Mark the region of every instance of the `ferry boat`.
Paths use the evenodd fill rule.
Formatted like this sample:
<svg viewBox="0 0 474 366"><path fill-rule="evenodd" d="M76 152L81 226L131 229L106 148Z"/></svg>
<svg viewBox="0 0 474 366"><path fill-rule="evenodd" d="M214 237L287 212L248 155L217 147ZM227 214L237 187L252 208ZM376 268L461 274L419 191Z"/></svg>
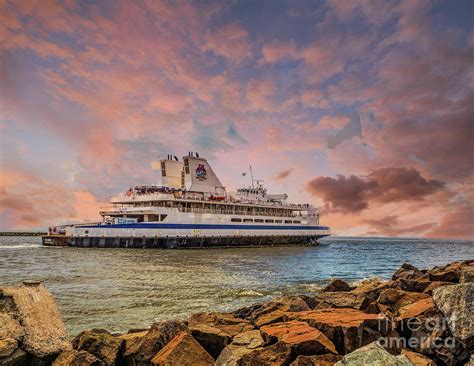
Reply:
<svg viewBox="0 0 474 366"><path fill-rule="evenodd" d="M287 194L268 194L261 181L254 179L251 173L251 184L232 193L227 191L206 159L193 152L189 152L181 161L176 156L170 155L165 159L152 163L152 168L161 170L162 186L146 185L132 187L125 192L111 197L109 206L100 209L101 222L65 225L50 227L47 235L42 238L42 244L52 246L162 248L240 247L247 246L294 245L316 245L319 238L330 235L330 227L320 226L318 209L308 204L292 204L287 202Z"/></svg>

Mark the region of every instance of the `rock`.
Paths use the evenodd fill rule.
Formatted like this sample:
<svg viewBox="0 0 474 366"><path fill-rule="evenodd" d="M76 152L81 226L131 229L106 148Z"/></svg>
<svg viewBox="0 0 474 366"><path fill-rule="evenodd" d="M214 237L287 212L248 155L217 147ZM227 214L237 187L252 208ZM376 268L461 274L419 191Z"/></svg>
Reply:
<svg viewBox="0 0 474 366"><path fill-rule="evenodd" d="M440 281L458 283L460 278L461 271L464 266L461 262L454 262L445 266L435 267L428 271L429 277L431 281Z"/></svg>
<svg viewBox="0 0 474 366"><path fill-rule="evenodd" d="M352 289L351 293L361 296L365 297L366 305L376 300L379 296L382 291L389 288L393 288L402 289L403 285L398 281L387 281L381 280L377 278L370 278L372 279L365 280L358 286L353 290ZM363 311L363 306L359 309Z"/></svg>
<svg viewBox="0 0 474 366"><path fill-rule="evenodd" d="M422 292L429 286L431 282L428 274L423 274L422 276L416 279L409 279L401 278L397 280L401 283L402 287L402 289L406 291L417 292Z"/></svg>
<svg viewBox="0 0 474 366"><path fill-rule="evenodd" d="M273 312L266 314L263 315L257 319L255 321L256 326L259 327L270 324L278 322L283 322L287 320L288 320L288 318L285 311L277 310L273 311Z"/></svg>
<svg viewBox="0 0 474 366"><path fill-rule="evenodd" d="M438 288L433 291L433 301L437 307L443 314L447 320L449 328L454 336L468 349L474 349L474 290L474 283L464 283L466 284L451 285Z"/></svg>
<svg viewBox="0 0 474 366"><path fill-rule="evenodd" d="M311 310L312 307L308 304L309 301L314 308L315 303L316 303L313 299L306 296L283 296L261 305L258 309L254 310L248 317L249 320L255 321L264 315L271 313L275 311L279 310L283 312L289 312L306 311Z"/></svg>
<svg viewBox="0 0 474 366"><path fill-rule="evenodd" d="M262 349L265 343L263 339L259 330L251 330L237 335L234 337L232 343L227 346L220 354L216 361L216 366L236 366L241 360L243 356L252 352L257 349Z"/></svg>
<svg viewBox="0 0 474 366"><path fill-rule="evenodd" d="M449 282L439 281L431 281L428 286L424 289L423 293L427 294L431 296L434 289L444 286L448 285L452 285L453 284Z"/></svg>
<svg viewBox="0 0 474 366"><path fill-rule="evenodd" d="M353 308L359 310L364 309L368 306L370 302L364 294L360 294L349 292L327 292L318 294L315 298L318 302L318 303L314 309L336 308Z"/></svg>
<svg viewBox="0 0 474 366"><path fill-rule="evenodd" d="M333 279L332 281L321 290L321 292L347 292L353 289L351 286L344 281L339 279Z"/></svg>
<svg viewBox="0 0 474 366"><path fill-rule="evenodd" d="M82 332L73 339L73 349L80 351L86 351L101 360L105 365L110 366L116 365L117 362L122 352L125 341L116 337L115 337L106 330L102 329L90 329Z"/></svg>
<svg viewBox="0 0 474 366"><path fill-rule="evenodd" d="M474 282L474 265L470 265L472 266L466 266L461 269L460 279L460 283L465 283Z"/></svg>
<svg viewBox="0 0 474 366"><path fill-rule="evenodd" d="M68 350L61 353L55 360L51 366L102 366L105 364L93 355L85 351Z"/></svg>
<svg viewBox="0 0 474 366"><path fill-rule="evenodd" d="M338 353L343 354L349 353L356 349L377 339L383 334L389 331L387 320L382 314L368 314L355 309L347 308L340 308L338 309L324 309L298 313L292 313L290 317L308 323L310 326L318 329L326 335L336 346Z"/></svg>
<svg viewBox="0 0 474 366"><path fill-rule="evenodd" d="M411 280L415 280L423 276L423 274L419 269L408 263L404 263L395 273L392 277L392 280L404 279Z"/></svg>
<svg viewBox="0 0 474 366"><path fill-rule="evenodd" d="M2 338L4 339L0 339L0 358L2 358L10 356L16 350L18 346L18 342L15 339L11 338Z"/></svg>
<svg viewBox="0 0 474 366"><path fill-rule="evenodd" d="M411 304L405 306L399 309L397 321L401 321L410 319L418 317L421 315L430 316L435 316L438 314L438 310L436 309L432 300L430 297L423 299Z"/></svg>
<svg viewBox="0 0 474 366"><path fill-rule="evenodd" d="M214 360L196 340L189 334L185 332L181 332L160 350L151 360L152 365L161 366L210 366L214 365Z"/></svg>
<svg viewBox="0 0 474 366"><path fill-rule="evenodd" d="M0 324L3 324L0 328L0 339L7 338L11 338L19 341L23 338L24 332L18 321L14 318L12 314L6 313L0 313ZM1 297L0 302L1 304Z"/></svg>
<svg viewBox="0 0 474 366"><path fill-rule="evenodd" d="M339 355L329 354L322 354L324 355L302 356L298 356L295 361L292 362L290 366L333 366L337 362L343 358Z"/></svg>
<svg viewBox="0 0 474 366"><path fill-rule="evenodd" d="M21 348L17 348L12 354L4 358L0 358L0 365L3 366L19 366L30 365L31 363L31 356Z"/></svg>
<svg viewBox="0 0 474 366"><path fill-rule="evenodd" d="M200 313L191 316L189 320L189 330L194 338L203 346L205 350L215 358L217 358L222 350L230 343L235 335L255 328L248 320L237 318L230 314L218 313Z"/></svg>
<svg viewBox="0 0 474 366"><path fill-rule="evenodd" d="M137 330L139 331L134 331L119 335L117 338L124 341L123 348L123 354L124 354L128 353L131 349L136 349L139 345L142 340L148 332L148 330Z"/></svg>
<svg viewBox="0 0 474 366"><path fill-rule="evenodd" d="M338 362L334 365L341 366L364 366L369 365L392 366L414 366L405 355L395 356L386 351L381 345L376 342L370 344L360 348L346 355Z"/></svg>
<svg viewBox="0 0 474 366"><path fill-rule="evenodd" d="M310 326L305 322L294 320L286 322L276 323L264 326L260 328L264 339L268 342L279 341L277 342L282 342L290 346L296 355L310 355L328 353L332 353L337 354L334 344L319 330Z"/></svg>
<svg viewBox="0 0 474 366"><path fill-rule="evenodd" d="M393 288L382 290L377 301L379 309L388 316L394 317L394 316L398 315L398 312L401 307L411 304L420 300L430 298L430 295L414 292L409 292Z"/></svg>
<svg viewBox="0 0 474 366"><path fill-rule="evenodd" d="M289 345L285 343L281 342L277 342L277 343L267 347L257 349L243 356L241 360L236 364L239 366L259 366L263 365L268 366L277 366L286 365L289 361L291 357L292 351Z"/></svg>
<svg viewBox="0 0 474 366"><path fill-rule="evenodd" d="M192 335L200 344L212 357L217 358L222 351L232 340L232 336L226 332L216 327L203 324L196 324L189 329Z"/></svg>
<svg viewBox="0 0 474 366"><path fill-rule="evenodd" d="M405 355L414 366L436 366L435 362L429 358L421 354L411 351L407 349L403 349L401 352L402 355Z"/></svg>
<svg viewBox="0 0 474 366"><path fill-rule="evenodd" d="M54 299L47 289L42 284L35 282L27 282L17 287L3 287L3 291L2 303L6 302L5 297L12 299L7 302L12 302L15 306L17 318L22 327L24 333L22 339L22 347L24 350L38 358L45 358L53 356L71 348L69 337ZM10 333L16 326L10 320L8 327ZM18 333L10 337L16 339ZM18 331L13 330L14 333Z"/></svg>
<svg viewBox="0 0 474 366"><path fill-rule="evenodd" d="M149 364L152 358L169 342L179 334L184 331L187 331L187 324L181 321L174 320L170 321L164 321L153 324L146 334L142 337L131 340L129 344L126 343L126 348L122 356L122 363L127 366L137 366L147 364Z"/></svg>

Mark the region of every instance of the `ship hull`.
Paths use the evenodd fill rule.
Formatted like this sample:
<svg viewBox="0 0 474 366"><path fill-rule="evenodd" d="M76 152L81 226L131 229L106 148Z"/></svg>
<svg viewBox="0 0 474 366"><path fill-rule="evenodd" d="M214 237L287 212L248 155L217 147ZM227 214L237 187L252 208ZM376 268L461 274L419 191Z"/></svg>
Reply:
<svg viewBox="0 0 474 366"><path fill-rule="evenodd" d="M174 249L243 247L274 246L284 246L293 245L297 246L312 245L318 245L317 240L330 234L317 234L313 235L303 235L299 236L295 235L288 236L282 235L237 236L215 236L209 237L205 236L193 237L127 237L123 236L119 237L100 237L94 236L90 237L78 236L52 235L47 235L42 237L43 245L50 246L90 247L107 248L151 248Z"/></svg>

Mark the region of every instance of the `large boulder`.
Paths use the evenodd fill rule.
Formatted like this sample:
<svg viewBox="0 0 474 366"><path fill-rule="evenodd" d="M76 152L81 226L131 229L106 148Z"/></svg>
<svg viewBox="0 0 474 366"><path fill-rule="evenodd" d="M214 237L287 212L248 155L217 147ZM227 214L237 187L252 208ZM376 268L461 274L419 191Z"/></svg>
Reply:
<svg viewBox="0 0 474 366"><path fill-rule="evenodd" d="M269 343L276 342L281 342L290 346L296 355L309 355L329 353L337 354L336 347L327 336L317 329L310 326L305 322L294 320L286 322L276 323L264 326L260 328L264 339Z"/></svg>
<svg viewBox="0 0 474 366"><path fill-rule="evenodd" d="M238 365L241 361L243 356L252 352L257 349L261 349L265 344L265 342L261 335L259 330L250 330L237 335L233 338L232 343L227 346L220 354L216 361L216 366L234 366Z"/></svg>
<svg viewBox="0 0 474 366"><path fill-rule="evenodd" d="M136 349L142 340L146 335L148 332L148 330L142 330L134 331L132 330L127 333L116 336L119 339L124 341L123 348L123 354L128 353L131 349Z"/></svg>
<svg viewBox="0 0 474 366"><path fill-rule="evenodd" d="M204 348L209 353L215 358L217 358L222 350L231 342L233 337L238 334L255 328L248 320L235 317L231 314L219 313L199 313L191 316L188 323L189 330L192 335Z"/></svg>
<svg viewBox="0 0 474 366"><path fill-rule="evenodd" d="M461 272L465 265L461 262L454 262L444 266L438 266L428 271L429 277L431 281L442 281L447 282L458 283L460 278Z"/></svg>
<svg viewBox="0 0 474 366"><path fill-rule="evenodd" d="M63 351L71 349L69 337L54 299L50 292L39 282L33 281L24 281L22 285L17 287L5 287L0 291L2 295L0 298L1 305L14 305L14 320L11 319L12 313L7 310L7 316L3 315L3 319L7 319L7 325L5 330L0 331L9 334L9 338L17 339L21 338L21 347L36 358L47 358L55 356ZM21 324L22 330L18 331L17 322Z"/></svg>
<svg viewBox="0 0 474 366"><path fill-rule="evenodd" d="M68 350L61 353L55 360L51 366L104 366L104 362L103 362L93 355L85 351Z"/></svg>
<svg viewBox="0 0 474 366"><path fill-rule="evenodd" d="M276 366L287 365L291 358L292 354L292 350L288 344L282 342L278 342L274 344L263 348L258 348L247 354L245 354L237 364L237 366L259 366L263 365L268 366Z"/></svg>
<svg viewBox="0 0 474 366"><path fill-rule="evenodd" d="M90 329L82 332L74 338L72 343L75 350L82 351L86 351L101 360L107 366L112 366L116 365L123 350L124 343L125 341L114 336L105 329Z"/></svg>
<svg viewBox="0 0 474 366"><path fill-rule="evenodd" d="M467 349L474 349L474 283L466 283L462 284L441 287L433 291L433 301L437 307L443 314L452 333Z"/></svg>
<svg viewBox="0 0 474 366"><path fill-rule="evenodd" d="M354 289L350 292L363 297L365 301L359 309L359 310L363 310L365 305L375 301L376 301L382 291L390 288L403 289L403 284L399 281L387 281L374 277L363 281Z"/></svg>
<svg viewBox="0 0 474 366"><path fill-rule="evenodd" d="M432 296L432 293L435 289L443 286L452 285L452 283L443 281L431 281L427 287L423 290L423 293Z"/></svg>
<svg viewBox="0 0 474 366"><path fill-rule="evenodd" d="M122 355L122 364L129 366L136 366L149 365L152 359L165 345L182 332L188 330L186 322L175 320L171 321L163 321L156 323L154 323L143 337L139 337L129 343Z"/></svg>
<svg viewBox="0 0 474 366"><path fill-rule="evenodd" d="M409 280L415 280L423 276L425 274L419 270L419 269L408 263L404 263L394 274L392 277L392 280L404 279Z"/></svg>
<svg viewBox="0 0 474 366"><path fill-rule="evenodd" d="M316 328L326 335L336 346L338 353L343 354L349 353L356 349L377 339L390 330L390 324L384 316L380 314L369 314L355 309L347 308L334 308L328 309L314 310L306 312L294 313L288 314L293 318L307 323L312 327Z"/></svg>
<svg viewBox="0 0 474 366"><path fill-rule="evenodd" d="M343 358L339 355L329 354L324 354L322 355L304 356L299 356L292 362L290 366L333 366L337 362Z"/></svg>
<svg viewBox="0 0 474 366"><path fill-rule="evenodd" d="M413 366L412 361L411 363L405 355L395 356L386 351L379 343L375 342L360 348L344 356L340 361L335 364L335 366L364 366L368 365L381 366Z"/></svg>
<svg viewBox="0 0 474 366"><path fill-rule="evenodd" d="M161 366L210 366L214 365L214 360L196 340L191 335L186 332L181 332L160 350L151 360L152 365Z"/></svg>
<svg viewBox="0 0 474 366"><path fill-rule="evenodd" d="M460 283L465 283L474 282L474 262L473 264L464 266L463 267L461 270L460 277Z"/></svg>
<svg viewBox="0 0 474 366"><path fill-rule="evenodd" d="M326 292L346 292L351 290L354 289L354 288L344 281L339 279L334 279L320 291L323 293Z"/></svg>
<svg viewBox="0 0 474 366"><path fill-rule="evenodd" d="M379 296L377 300L378 306L381 312L382 312L388 316L393 317L397 316L400 308L407 305L417 302L417 301L430 298L430 296L426 294L414 292L409 292L394 288L389 288L382 291Z"/></svg>

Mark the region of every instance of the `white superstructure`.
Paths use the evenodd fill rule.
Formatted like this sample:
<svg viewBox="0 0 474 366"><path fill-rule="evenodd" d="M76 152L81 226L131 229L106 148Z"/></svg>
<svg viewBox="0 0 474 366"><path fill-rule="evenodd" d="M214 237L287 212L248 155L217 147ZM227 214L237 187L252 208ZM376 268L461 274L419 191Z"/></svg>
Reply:
<svg viewBox="0 0 474 366"><path fill-rule="evenodd" d="M104 220L99 223L67 226L65 230L66 238L94 238L89 246L123 246L118 238L142 238L142 246L168 247L272 245L280 244L313 243L319 238L330 234L329 227L319 226L319 214L313 206L306 204L288 204L286 194L269 194L260 182L252 180L250 187L238 189L236 193L228 193L206 159L200 157L196 154L191 152L180 162L177 157L170 155L165 159L152 164L152 168L161 170L162 186L136 186L123 193L111 197L109 206L101 209L100 213ZM109 243L101 238L115 238L114 244ZM136 239L131 241L124 246L135 246ZM72 241L77 243L78 239Z"/></svg>

